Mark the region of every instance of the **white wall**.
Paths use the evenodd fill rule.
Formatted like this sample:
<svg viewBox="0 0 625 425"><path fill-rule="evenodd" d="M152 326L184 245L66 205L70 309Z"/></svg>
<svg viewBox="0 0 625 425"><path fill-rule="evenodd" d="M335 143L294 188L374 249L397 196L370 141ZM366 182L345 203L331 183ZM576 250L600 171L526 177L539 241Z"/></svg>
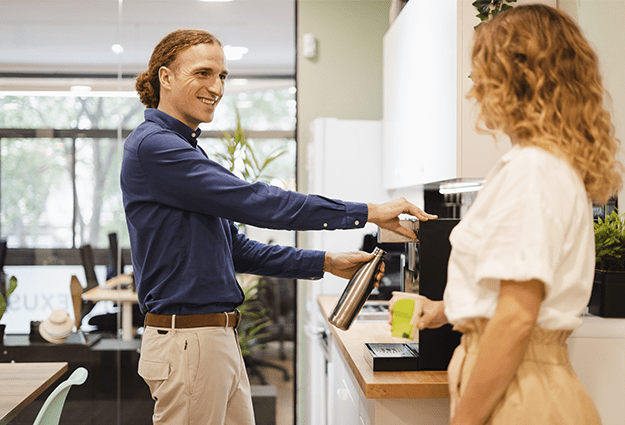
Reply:
<svg viewBox="0 0 625 425"><path fill-rule="evenodd" d="M558 0L558 8L577 20L584 34L599 57L600 67L603 79L604 86L612 98L605 103L611 113L617 136L623 143L625 136L625 84L622 76L625 69L625 23L625 1L621 0ZM625 188L619 194L620 204L625 206ZM621 145L620 159L625 162L625 146Z"/></svg>

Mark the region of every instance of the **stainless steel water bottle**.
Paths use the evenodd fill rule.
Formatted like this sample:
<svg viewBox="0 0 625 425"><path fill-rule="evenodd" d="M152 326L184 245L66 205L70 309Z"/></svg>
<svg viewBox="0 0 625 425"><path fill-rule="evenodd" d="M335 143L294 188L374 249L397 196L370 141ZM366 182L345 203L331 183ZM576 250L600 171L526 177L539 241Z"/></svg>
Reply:
<svg viewBox="0 0 625 425"><path fill-rule="evenodd" d="M359 313L375 286L375 277L386 252L376 247L373 252L374 258L361 266L351 278L328 319L331 324L342 330L347 330L351 325Z"/></svg>

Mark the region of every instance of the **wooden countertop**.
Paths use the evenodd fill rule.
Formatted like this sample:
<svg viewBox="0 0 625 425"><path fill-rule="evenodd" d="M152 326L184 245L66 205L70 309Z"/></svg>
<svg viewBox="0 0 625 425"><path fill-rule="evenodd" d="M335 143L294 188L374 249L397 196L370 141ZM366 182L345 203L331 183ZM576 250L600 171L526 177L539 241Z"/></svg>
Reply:
<svg viewBox="0 0 625 425"><path fill-rule="evenodd" d="M448 398L449 396L446 371L390 372L374 372L363 357L364 343L369 342L384 343L405 342L405 340L391 336L390 326L387 322L377 321L355 321L348 331L343 331L329 324L332 334L337 342L338 346L365 396L370 399L432 398ZM335 295L322 295L317 299L326 322L339 297Z"/></svg>

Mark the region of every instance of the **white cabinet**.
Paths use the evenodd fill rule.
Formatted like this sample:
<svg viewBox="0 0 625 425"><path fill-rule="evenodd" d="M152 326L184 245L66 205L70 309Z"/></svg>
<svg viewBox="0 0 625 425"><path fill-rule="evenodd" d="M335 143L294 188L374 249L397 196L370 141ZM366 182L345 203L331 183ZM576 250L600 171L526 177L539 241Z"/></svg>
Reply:
<svg viewBox="0 0 625 425"><path fill-rule="evenodd" d="M396 189L456 178L484 178L497 159L510 148L509 140L502 137L496 145L491 136L478 134L474 126L478 108L464 97L472 83L469 77L471 70L471 50L474 27L479 21L476 10L468 0L410 0L384 37L383 128L383 175L385 189ZM539 2L555 6L556 0L544 0ZM519 0L516 4L535 2Z"/></svg>
<svg viewBox="0 0 625 425"><path fill-rule="evenodd" d="M584 318L584 324L572 333L567 342L570 360L575 372L597 407L603 424L608 425L620 425L624 424L623 413L623 402L625 398L625 319L611 319L589 316Z"/></svg>
<svg viewBox="0 0 625 425"><path fill-rule="evenodd" d="M333 340L330 344L330 362L328 366L328 414L329 418L328 425L362 425L359 412L360 406L360 392L353 379L350 372L346 366L344 359L335 342Z"/></svg>
<svg viewBox="0 0 625 425"><path fill-rule="evenodd" d="M449 425L449 398L378 399L370 399L366 398L340 350L336 341L331 337L330 344L330 361L328 365L328 425L401 425L405 424L416 425Z"/></svg>

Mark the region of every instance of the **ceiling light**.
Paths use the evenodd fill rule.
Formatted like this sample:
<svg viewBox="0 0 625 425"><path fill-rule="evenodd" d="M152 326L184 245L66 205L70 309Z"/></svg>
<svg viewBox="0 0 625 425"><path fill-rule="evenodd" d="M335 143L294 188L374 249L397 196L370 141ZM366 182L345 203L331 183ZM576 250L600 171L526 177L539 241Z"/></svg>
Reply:
<svg viewBox="0 0 625 425"><path fill-rule="evenodd" d="M123 53L124 49L120 44L113 44L111 47L112 52L118 55L122 53Z"/></svg>
<svg viewBox="0 0 625 425"><path fill-rule="evenodd" d="M223 50L227 60L240 60L249 50L247 47L226 45Z"/></svg>
<svg viewBox="0 0 625 425"><path fill-rule="evenodd" d="M74 93L80 93L89 92L93 89L92 88L91 86L81 85L75 85L70 87L70 91Z"/></svg>

